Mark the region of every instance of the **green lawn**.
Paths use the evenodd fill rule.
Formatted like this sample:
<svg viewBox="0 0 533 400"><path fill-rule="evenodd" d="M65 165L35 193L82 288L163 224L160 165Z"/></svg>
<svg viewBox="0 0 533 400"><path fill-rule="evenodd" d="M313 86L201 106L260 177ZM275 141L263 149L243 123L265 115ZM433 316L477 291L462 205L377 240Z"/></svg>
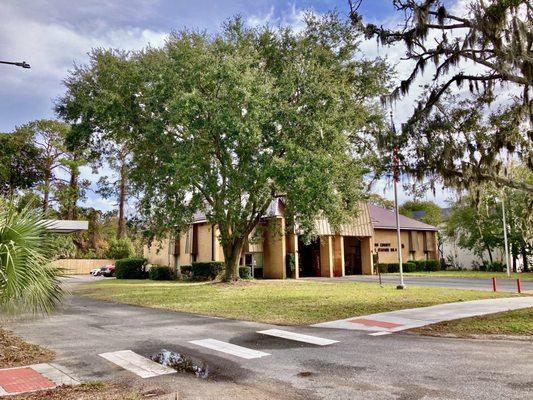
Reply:
<svg viewBox="0 0 533 400"><path fill-rule="evenodd" d="M76 289L75 293L99 299L138 305L216 316L286 325L296 325L307 324L393 310L434 305L440 303L509 296L509 294L464 290L410 286L407 290L397 290L393 284L382 287L373 283L338 282L332 283L297 281L292 280L278 281L271 280L243 282L238 284L165 282L126 280L108 280L84 285Z"/></svg>
<svg viewBox="0 0 533 400"><path fill-rule="evenodd" d="M430 335L436 335L451 334L463 337L468 337L481 334L492 335L520 335L533 336L533 308L522 309L481 316L461 319L443 322L414 329L414 332Z"/></svg>
<svg viewBox="0 0 533 400"><path fill-rule="evenodd" d="M524 281L533 281L533 272L521 273L511 273L510 278L509 278L505 272L495 272L473 271L436 271L432 272L413 272L405 273L405 275L412 276L437 277L450 277L467 278L486 279L490 279L495 276L497 279L515 279L519 278ZM396 273L392 274L386 274L389 275L399 275Z"/></svg>

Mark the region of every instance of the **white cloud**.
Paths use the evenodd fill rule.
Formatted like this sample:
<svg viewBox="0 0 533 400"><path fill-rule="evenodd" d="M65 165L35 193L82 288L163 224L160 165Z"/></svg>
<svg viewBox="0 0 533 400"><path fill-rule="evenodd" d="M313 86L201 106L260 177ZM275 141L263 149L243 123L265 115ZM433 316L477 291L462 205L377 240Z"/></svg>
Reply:
<svg viewBox="0 0 533 400"><path fill-rule="evenodd" d="M16 4L2 2L0 6L0 13L2 20L0 27L0 37L2 38L0 58L17 61L26 61L31 64L31 70L24 70L14 67L2 67L2 85L0 85L0 106L5 102L11 101L15 98L34 98L38 97L52 99L58 96L63 90L61 83L74 62L82 63L87 61L87 54L93 47L119 47L125 49L139 49L150 43L154 46L159 46L164 43L166 33L133 27L118 28L106 30L98 29L91 33L81 32L72 24L51 20L38 19ZM12 126L0 128L6 130L15 128ZM52 117L51 113L40 117Z"/></svg>

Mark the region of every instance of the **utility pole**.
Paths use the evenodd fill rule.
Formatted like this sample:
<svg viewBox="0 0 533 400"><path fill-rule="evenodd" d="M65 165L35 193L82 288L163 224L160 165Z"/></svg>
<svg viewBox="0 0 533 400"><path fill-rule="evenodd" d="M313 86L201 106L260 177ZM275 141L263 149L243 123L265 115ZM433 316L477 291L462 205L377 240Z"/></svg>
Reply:
<svg viewBox="0 0 533 400"><path fill-rule="evenodd" d="M396 144L393 151L392 168L393 175L394 193L395 214L396 218L397 242L397 249L398 259L400 278L400 283L397 287L397 289L405 289L406 287L404 283L402 254L401 235L398 201L397 186L400 179L400 162L398 154L399 150ZM393 120L392 109L390 113L391 122L391 126L392 132L394 137L396 137L396 131L395 126Z"/></svg>
<svg viewBox="0 0 533 400"><path fill-rule="evenodd" d="M505 256L506 268L507 276L510 276L510 269L509 250L508 246L507 227L506 219L505 206L505 198L503 190L502 192L501 200L502 202L502 214L503 226L504 238Z"/></svg>

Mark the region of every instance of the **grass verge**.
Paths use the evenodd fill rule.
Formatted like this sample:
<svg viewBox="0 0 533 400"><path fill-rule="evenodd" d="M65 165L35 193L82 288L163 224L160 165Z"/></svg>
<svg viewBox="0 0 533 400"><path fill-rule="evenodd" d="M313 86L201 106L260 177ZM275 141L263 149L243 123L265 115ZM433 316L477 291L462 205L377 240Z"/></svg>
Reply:
<svg viewBox="0 0 533 400"><path fill-rule="evenodd" d="M448 321L422 327L410 331L427 335L452 335L462 337L472 337L478 335L496 335L527 336L533 338L533 308L526 308L481 316Z"/></svg>
<svg viewBox="0 0 533 400"><path fill-rule="evenodd" d="M510 277L507 276L505 272L498 272L476 271L466 271L444 270L446 271L422 272L424 271L403 273L408 276L435 277L440 277L482 279L490 279L495 276L498 279L517 279L519 278L523 281L533 281L533 272L519 273L511 273ZM386 274L389 275L398 275L398 272L393 274Z"/></svg>
<svg viewBox="0 0 533 400"><path fill-rule="evenodd" d="M5 368L14 367L46 362L52 361L55 355L53 351L44 348L34 344L29 343L5 330L0 329L0 368Z"/></svg>
<svg viewBox="0 0 533 400"><path fill-rule="evenodd" d="M287 280L283 281L253 281L232 285L217 283L200 283L162 282L130 280L108 280L83 285L76 289L75 293L102 300L215 316L285 325L300 325L408 308L428 306L443 303L509 296L509 294L464 290L410 286L408 290L398 291L393 284L381 286L374 283L338 282L330 283Z"/></svg>

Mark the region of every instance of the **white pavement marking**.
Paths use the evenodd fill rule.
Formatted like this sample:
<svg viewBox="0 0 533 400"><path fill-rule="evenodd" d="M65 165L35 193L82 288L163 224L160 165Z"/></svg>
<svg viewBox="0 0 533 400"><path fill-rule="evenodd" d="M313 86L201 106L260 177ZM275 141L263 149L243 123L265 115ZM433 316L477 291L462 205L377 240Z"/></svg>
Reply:
<svg viewBox="0 0 533 400"><path fill-rule="evenodd" d="M203 339L188 342L190 343L207 348L217 351L233 355L241 358L248 359L260 358L271 354L259 351L236 345L214 339Z"/></svg>
<svg viewBox="0 0 533 400"><path fill-rule="evenodd" d="M379 336L388 335L392 333L393 332L383 331L379 331L381 332L376 332L368 334L371 336Z"/></svg>
<svg viewBox="0 0 533 400"><path fill-rule="evenodd" d="M276 329L268 329L270 330L257 331L257 333L278 337L286 339L291 340L323 346L329 345L334 343L338 343L338 341L319 337L308 335L287 331Z"/></svg>
<svg viewBox="0 0 533 400"><path fill-rule="evenodd" d="M132 372L143 378L147 378L162 375L176 373L177 371L169 367L164 366L148 359L130 350L119 351L99 354L102 357L113 363L118 365L123 368Z"/></svg>
<svg viewBox="0 0 533 400"><path fill-rule="evenodd" d="M30 368L38 372L50 380L54 382L57 386L66 385L76 385L81 384L79 380L72 377L72 374L67 372L63 367L56 364L41 363L41 364L30 365Z"/></svg>

